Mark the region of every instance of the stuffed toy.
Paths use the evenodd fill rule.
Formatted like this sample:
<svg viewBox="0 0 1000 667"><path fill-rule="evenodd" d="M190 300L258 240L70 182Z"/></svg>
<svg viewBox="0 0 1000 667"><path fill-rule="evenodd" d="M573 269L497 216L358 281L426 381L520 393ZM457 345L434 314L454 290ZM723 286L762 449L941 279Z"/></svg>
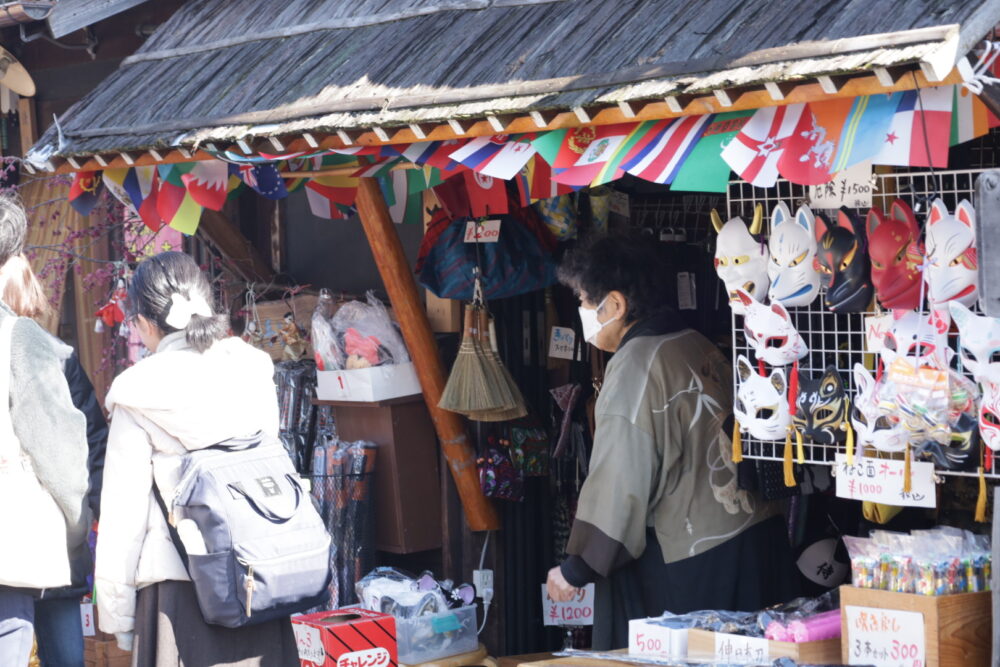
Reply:
<svg viewBox="0 0 1000 667"><path fill-rule="evenodd" d="M740 315L744 314L743 305L737 295L737 290L742 290L761 301L767 293L769 284L768 272L769 254L766 245L754 239L754 234L760 233L762 220L762 208L759 204L755 210L754 218L749 230L741 218L735 217L723 224L717 212L713 210L711 214L712 223L718 234L715 255L715 267L720 278L724 283L733 312Z"/></svg>
<svg viewBox="0 0 1000 667"><path fill-rule="evenodd" d="M931 206L926 229L926 244L928 267L925 272L929 300L932 306L955 300L966 306L972 306L978 298L978 262L975 229L975 211L967 199L960 202L954 215L950 214L941 199L936 199Z"/></svg>
<svg viewBox="0 0 1000 667"><path fill-rule="evenodd" d="M920 229L912 210L902 199L896 199L891 206L889 218L874 208L869 211L866 222L871 262L871 276L878 300L884 308L913 310L920 308L921 266L923 262L923 250L920 240Z"/></svg>
<svg viewBox="0 0 1000 667"><path fill-rule="evenodd" d="M816 233L819 237L817 260L822 285L826 288L825 305L832 312L862 312L868 309L872 301L873 292L864 226L858 217L849 209L842 207L838 213L836 226L832 226L821 216L816 216Z"/></svg>
<svg viewBox="0 0 1000 667"><path fill-rule="evenodd" d="M816 268L817 240L815 234L815 218L808 206L800 206L793 219L787 206L782 202L777 205L772 213L769 246L770 261L768 265L768 274L770 281L769 297L772 302L780 302L787 307L802 307L811 304L819 292L820 278Z"/></svg>
<svg viewBox="0 0 1000 667"><path fill-rule="evenodd" d="M775 368L768 377L759 375L745 355L739 355L737 362L737 370L739 382L734 410L734 414L741 428L758 440L780 440L784 438L791 420L786 394L788 387L784 368Z"/></svg>

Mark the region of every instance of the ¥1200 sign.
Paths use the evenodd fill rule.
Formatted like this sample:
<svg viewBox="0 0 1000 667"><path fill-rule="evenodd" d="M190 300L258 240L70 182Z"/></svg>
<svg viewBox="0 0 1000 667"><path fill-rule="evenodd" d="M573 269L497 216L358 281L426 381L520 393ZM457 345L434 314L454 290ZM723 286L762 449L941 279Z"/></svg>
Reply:
<svg viewBox="0 0 1000 667"><path fill-rule="evenodd" d="M594 603L594 585L590 584L579 590L577 596L569 602L557 602L548 596L544 583L542 589L542 597L544 625L549 626L586 626L593 625Z"/></svg>

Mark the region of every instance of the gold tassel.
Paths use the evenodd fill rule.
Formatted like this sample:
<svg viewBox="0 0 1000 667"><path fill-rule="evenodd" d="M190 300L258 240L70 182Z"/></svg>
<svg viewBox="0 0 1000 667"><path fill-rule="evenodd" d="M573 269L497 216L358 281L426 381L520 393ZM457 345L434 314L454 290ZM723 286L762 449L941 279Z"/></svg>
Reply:
<svg viewBox="0 0 1000 667"><path fill-rule="evenodd" d="M849 423L845 422L847 432L846 443L846 461L849 466L854 466L854 433L853 429Z"/></svg>
<svg viewBox="0 0 1000 667"><path fill-rule="evenodd" d="M803 439L802 433L796 429L797 458L797 463L801 465L805 465L805 459Z"/></svg>
<svg viewBox="0 0 1000 667"><path fill-rule="evenodd" d="M740 463L743 459L741 433L739 421L734 420L734 423L732 439L732 459L733 463Z"/></svg>
<svg viewBox="0 0 1000 667"><path fill-rule="evenodd" d="M904 461L904 472L903 489L904 493L910 493L912 489L911 468L911 451L909 442L907 442Z"/></svg>
<svg viewBox="0 0 1000 667"><path fill-rule="evenodd" d="M784 451L783 465L784 483L786 487L794 487L796 483L794 475L793 462L792 431L791 426L787 432Z"/></svg>
<svg viewBox="0 0 1000 667"><path fill-rule="evenodd" d="M979 487L979 492L977 500L974 518L976 522L983 523L987 522L986 512L987 506L987 487L984 469L981 465L978 469Z"/></svg>

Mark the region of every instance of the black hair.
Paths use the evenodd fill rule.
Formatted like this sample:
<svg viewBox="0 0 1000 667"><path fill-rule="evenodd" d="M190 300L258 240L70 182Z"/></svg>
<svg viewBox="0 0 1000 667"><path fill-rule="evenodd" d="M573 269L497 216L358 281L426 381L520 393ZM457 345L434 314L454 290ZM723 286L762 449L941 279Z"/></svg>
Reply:
<svg viewBox="0 0 1000 667"><path fill-rule="evenodd" d="M624 322L629 324L669 308L664 299L664 282L661 278L662 268L655 251L648 242L630 239L605 236L592 236L589 240L566 253L558 271L559 280L578 294L584 293L590 303L599 304L612 291L619 291L626 297L627 305Z"/></svg>
<svg viewBox="0 0 1000 667"><path fill-rule="evenodd" d="M190 323L184 329L188 343L201 353L207 350L217 341L227 336L230 328L228 317L215 311L211 289L207 278L193 259L184 253L172 251L161 253L141 261L132 277L128 290L127 306L130 317L141 315L154 324L166 335L179 330L166 323L172 304L173 295L178 294L188 299L200 296L209 304L214 314L207 317L192 315Z"/></svg>
<svg viewBox="0 0 1000 667"><path fill-rule="evenodd" d="M0 200L0 266L4 265L11 258L23 252L27 233L27 220L26 213L18 197L11 195L1 195Z"/></svg>

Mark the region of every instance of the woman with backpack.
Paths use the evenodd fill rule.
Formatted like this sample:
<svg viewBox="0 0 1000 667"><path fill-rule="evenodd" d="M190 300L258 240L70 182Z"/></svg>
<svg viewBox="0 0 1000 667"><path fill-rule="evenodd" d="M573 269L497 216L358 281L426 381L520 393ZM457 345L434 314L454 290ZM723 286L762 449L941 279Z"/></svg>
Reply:
<svg viewBox="0 0 1000 667"><path fill-rule="evenodd" d="M299 665L291 624L287 617L232 629L206 623L182 558L173 542L164 514L154 496L154 489L165 499L173 499L183 456L221 442L261 432L276 436L278 428L278 406L273 380L273 365L267 354L230 335L227 317L213 310L210 284L193 259L183 253L165 252L139 263L128 289L127 319L152 354L117 376L106 399L112 420L107 449L96 562L98 620L102 630L116 635L120 648L134 651L133 666L216 665L262 666Z"/></svg>

